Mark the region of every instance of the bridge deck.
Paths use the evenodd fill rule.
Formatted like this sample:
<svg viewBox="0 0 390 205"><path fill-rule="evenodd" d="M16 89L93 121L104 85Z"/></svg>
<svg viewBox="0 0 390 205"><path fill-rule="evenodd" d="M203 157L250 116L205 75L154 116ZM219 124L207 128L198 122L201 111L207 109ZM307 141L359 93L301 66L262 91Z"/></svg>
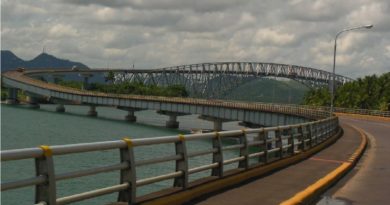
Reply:
<svg viewBox="0 0 390 205"><path fill-rule="evenodd" d="M338 200L342 200L349 204L348 202L353 202L353 204L388 204L390 200L389 192L388 188L390 187L390 140L389 136L390 130L390 120L386 122L383 121L379 122L364 120L360 120L343 117L340 117L341 121L349 123L364 130L368 134L369 140L369 145L368 149L356 167L354 171L347 175L348 179L345 184L340 185L329 191L326 195L330 195ZM323 205L327 203L319 203Z"/></svg>
<svg viewBox="0 0 390 205"><path fill-rule="evenodd" d="M344 134L335 144L313 156L309 159L254 181L244 183L220 193L210 195L190 202L187 204L200 204L204 205L213 204L224 204L228 205L245 204L278 204L283 201L288 199L323 177L349 158L360 144L361 140L359 132L349 126L343 124Z"/></svg>

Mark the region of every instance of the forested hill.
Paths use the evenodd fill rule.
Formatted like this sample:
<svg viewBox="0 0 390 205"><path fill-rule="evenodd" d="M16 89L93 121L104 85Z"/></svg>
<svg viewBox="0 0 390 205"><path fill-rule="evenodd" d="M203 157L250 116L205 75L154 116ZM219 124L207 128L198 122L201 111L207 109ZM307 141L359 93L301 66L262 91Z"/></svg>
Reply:
<svg viewBox="0 0 390 205"><path fill-rule="evenodd" d="M365 78L359 78L355 81L347 83L337 88L335 98L335 107L356 108L365 109L384 110L382 111L390 110L390 72L378 76L374 75L363 77ZM322 89L312 90L307 93L304 98L304 103L309 105L324 106L330 106L330 94L327 87Z"/></svg>
<svg viewBox="0 0 390 205"><path fill-rule="evenodd" d="M260 78L249 82L239 86L228 93L222 98L227 99L231 99L243 101L265 102L274 103L301 104L303 103L303 98L305 93L309 91L308 87L296 81L287 79L280 80L267 78Z"/></svg>
<svg viewBox="0 0 390 205"><path fill-rule="evenodd" d="M6 50L2 50L1 53L1 71L5 71L13 69L20 67L29 68L27 69L46 68L70 68L75 66L79 68L88 68L87 66L81 63L63 59L58 58L52 55L46 53L42 53L37 56L31 60L26 61L20 58L10 51Z"/></svg>

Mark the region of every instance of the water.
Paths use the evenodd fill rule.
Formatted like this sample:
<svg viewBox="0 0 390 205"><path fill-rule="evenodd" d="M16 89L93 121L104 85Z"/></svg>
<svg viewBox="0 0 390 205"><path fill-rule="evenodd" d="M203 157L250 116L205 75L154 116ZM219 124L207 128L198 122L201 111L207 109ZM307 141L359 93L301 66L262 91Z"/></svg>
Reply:
<svg viewBox="0 0 390 205"><path fill-rule="evenodd" d="M88 110L87 106L66 106L66 113L55 113L55 105L41 105L41 109L30 109L23 106L15 106L1 105L1 150L34 147L44 144L51 145L67 144L113 140L121 139L126 136L132 138L139 138L174 135L181 133L186 133L193 128L212 129L212 122L200 120L194 115L177 117L180 124L180 129L167 129L163 127L168 119L167 116L156 114L153 110L137 112L137 123L132 124L123 120L127 112L113 108L97 107L99 118L94 118L85 116ZM54 156L55 172L60 173L119 163L119 154L118 150L103 151L59 156ZM109 186L119 184L119 171L61 181L57 181L57 198ZM1 177L2 183L11 180L29 178L34 177L34 160L19 160L1 163ZM34 187L29 187L2 192L1 204L32 204L34 200ZM140 147L135 148L135 155L137 160L172 155L174 154L174 144L164 144L164 145ZM137 167L137 179L141 179L171 172L175 170L175 162L169 162L150 166ZM138 196L172 186L173 180L166 180L136 189ZM116 200L117 194L112 194L79 202L74 204L105 204ZM206 140L188 142L188 151L201 150L211 148L211 143ZM189 164L190 168L211 163L211 154L191 159ZM224 129L240 129L236 122L223 123ZM189 176L191 180L210 175L210 170ZM225 159L237 156L237 152L232 151L224 154ZM224 169L234 168L238 164L232 164ZM228 140L225 144L234 143Z"/></svg>

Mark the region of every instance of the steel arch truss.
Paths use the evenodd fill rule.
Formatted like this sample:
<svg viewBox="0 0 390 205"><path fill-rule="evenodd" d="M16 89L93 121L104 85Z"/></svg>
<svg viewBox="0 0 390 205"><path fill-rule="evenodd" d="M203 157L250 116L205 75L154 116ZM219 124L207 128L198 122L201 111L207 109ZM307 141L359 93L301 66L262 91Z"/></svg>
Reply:
<svg viewBox="0 0 390 205"><path fill-rule="evenodd" d="M213 98L219 98L223 96L229 91L237 87L242 84L261 77L270 77L287 78L295 80L311 87L316 87L328 85L333 74L325 71L301 66L270 63L248 62L219 62L217 63L205 63L176 66L150 70L127 70L116 74L115 79L116 82L131 81L136 81L148 84L164 85L163 86L179 84L184 85L192 97ZM336 75L335 80L337 84L343 84L353 80L340 75Z"/></svg>

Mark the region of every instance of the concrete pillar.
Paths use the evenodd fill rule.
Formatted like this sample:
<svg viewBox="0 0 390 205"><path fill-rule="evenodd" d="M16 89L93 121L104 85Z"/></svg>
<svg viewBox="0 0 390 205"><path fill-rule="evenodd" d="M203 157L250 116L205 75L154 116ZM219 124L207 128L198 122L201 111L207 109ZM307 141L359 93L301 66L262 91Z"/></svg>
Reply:
<svg viewBox="0 0 390 205"><path fill-rule="evenodd" d="M28 107L29 106L31 108L40 108L40 106L38 102L38 99L35 97L31 96L27 96Z"/></svg>
<svg viewBox="0 0 390 205"><path fill-rule="evenodd" d="M222 120L217 120L219 119L213 121L214 124L213 129L214 127L214 131L221 131L222 129Z"/></svg>
<svg viewBox="0 0 390 205"><path fill-rule="evenodd" d="M82 90L88 90L88 83L89 77L85 76L84 77L83 83Z"/></svg>
<svg viewBox="0 0 390 205"><path fill-rule="evenodd" d="M136 116L134 114L134 110L128 110L128 115L125 116L125 120L129 121L130 122L136 122Z"/></svg>
<svg viewBox="0 0 390 205"><path fill-rule="evenodd" d="M8 88L8 95L6 100L6 104L18 104L17 95L18 89L14 88Z"/></svg>
<svg viewBox="0 0 390 205"><path fill-rule="evenodd" d="M58 84L64 77L64 75L56 74L54 75L53 76L53 80L55 84Z"/></svg>
<svg viewBox="0 0 390 205"><path fill-rule="evenodd" d="M169 114L169 121L166 122L166 127L169 128L178 128L179 126L179 122L177 120L177 115L171 114Z"/></svg>
<svg viewBox="0 0 390 205"><path fill-rule="evenodd" d="M58 104L56 108L56 112L65 112L65 108L63 104Z"/></svg>
<svg viewBox="0 0 390 205"><path fill-rule="evenodd" d="M88 116L92 116L93 117L97 116L96 106L94 105L90 105L90 108L87 114Z"/></svg>
<svg viewBox="0 0 390 205"><path fill-rule="evenodd" d="M79 76L83 77L83 81L82 90L88 90L89 88L89 78L93 76L92 74L88 73L82 73L84 74L79 74Z"/></svg>

